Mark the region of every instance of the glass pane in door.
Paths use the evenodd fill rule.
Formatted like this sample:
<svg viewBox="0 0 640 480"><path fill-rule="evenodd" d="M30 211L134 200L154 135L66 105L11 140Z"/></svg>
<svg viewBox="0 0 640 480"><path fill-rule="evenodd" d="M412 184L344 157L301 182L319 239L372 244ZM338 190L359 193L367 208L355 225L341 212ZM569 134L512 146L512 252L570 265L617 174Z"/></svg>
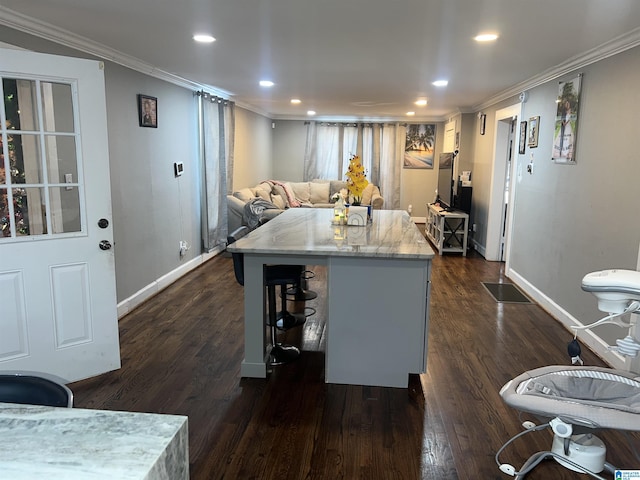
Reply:
<svg viewBox="0 0 640 480"><path fill-rule="evenodd" d="M66 186L64 187L50 187L50 196L52 199L52 205L56 206L52 211L52 233L57 234L64 233L77 232L81 231L79 191L77 187Z"/></svg>
<svg viewBox="0 0 640 480"><path fill-rule="evenodd" d="M48 177L49 183L77 183L78 179L76 147L75 136L54 135L46 135L45 140L46 158Z"/></svg>
<svg viewBox="0 0 640 480"><path fill-rule="evenodd" d="M0 238L17 238L27 236L82 232L81 197L82 185L79 178L80 174L74 104L74 85L44 80L28 80L16 78L2 78L4 117L6 121L2 127L0 139Z"/></svg>
<svg viewBox="0 0 640 480"><path fill-rule="evenodd" d="M8 134L9 156L9 160L12 184L38 184L42 182L42 162L40 152L39 136L32 134Z"/></svg>
<svg viewBox="0 0 640 480"><path fill-rule="evenodd" d="M4 104L6 116L6 128L9 130L16 130L33 131L38 129L38 125L36 89L36 82L31 80L4 78L3 82Z"/></svg>
<svg viewBox="0 0 640 480"><path fill-rule="evenodd" d="M63 132L67 133L74 132L74 121L71 84L56 83L41 81L41 88L43 107L43 127L46 132Z"/></svg>

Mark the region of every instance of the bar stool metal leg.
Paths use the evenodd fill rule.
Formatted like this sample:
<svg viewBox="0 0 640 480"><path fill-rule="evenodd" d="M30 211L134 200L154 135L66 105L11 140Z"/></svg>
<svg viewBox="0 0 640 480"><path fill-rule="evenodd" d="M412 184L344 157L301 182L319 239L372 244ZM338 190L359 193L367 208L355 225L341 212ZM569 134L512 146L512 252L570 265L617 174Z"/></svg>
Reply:
<svg viewBox="0 0 640 480"><path fill-rule="evenodd" d="M287 294L295 300L298 301L306 301L311 300L317 298L317 293L308 289L308 280L314 277L315 275L312 271L308 270L304 270L301 274L300 280L298 284L288 290L287 289Z"/></svg>
<svg viewBox="0 0 640 480"><path fill-rule="evenodd" d="M276 366L288 363L296 359L300 356L300 351L297 347L277 342L277 333L276 329L277 317L276 294L275 285L267 285L268 297L268 315L270 327L271 341L271 350L269 354L269 364L272 366Z"/></svg>

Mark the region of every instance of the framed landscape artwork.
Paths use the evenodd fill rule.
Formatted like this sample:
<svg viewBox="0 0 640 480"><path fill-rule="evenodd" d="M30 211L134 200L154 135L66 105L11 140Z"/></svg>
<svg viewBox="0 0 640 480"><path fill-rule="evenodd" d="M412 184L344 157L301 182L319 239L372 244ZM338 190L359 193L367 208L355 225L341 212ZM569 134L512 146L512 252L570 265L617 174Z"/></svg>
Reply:
<svg viewBox="0 0 640 480"><path fill-rule="evenodd" d="M434 157L436 124L407 124L404 158L403 164L404 168L434 169Z"/></svg>
<svg viewBox="0 0 640 480"><path fill-rule="evenodd" d="M576 164L575 155L575 148L577 137L581 82L582 74L569 81L559 82L559 85L552 152L552 160L557 163L572 164Z"/></svg>

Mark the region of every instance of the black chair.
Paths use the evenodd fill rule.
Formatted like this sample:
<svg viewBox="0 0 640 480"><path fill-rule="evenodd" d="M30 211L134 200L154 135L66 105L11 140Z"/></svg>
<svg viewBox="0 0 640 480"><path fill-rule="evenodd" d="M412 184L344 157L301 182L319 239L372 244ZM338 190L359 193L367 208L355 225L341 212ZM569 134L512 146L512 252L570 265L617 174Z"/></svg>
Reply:
<svg viewBox="0 0 640 480"><path fill-rule="evenodd" d="M296 265L264 265L264 271L263 284L267 289L268 311L268 325L270 326L271 346L269 361L270 365L275 366L291 362L299 357L300 351L297 347L277 342L277 330L278 316L276 300L276 287L280 285L282 292L286 292L287 285L292 285L299 281L301 273L301 267ZM244 254L236 252L232 252L235 277L239 284L244 286ZM251 231L244 225L228 235L227 241L229 245L243 237ZM283 312L286 316L286 293L283 293Z"/></svg>
<svg viewBox="0 0 640 480"><path fill-rule="evenodd" d="M63 383L62 379L47 374L35 372L0 372L0 402L9 403L39 405L57 407L64 407L71 408L73 405L73 392Z"/></svg>

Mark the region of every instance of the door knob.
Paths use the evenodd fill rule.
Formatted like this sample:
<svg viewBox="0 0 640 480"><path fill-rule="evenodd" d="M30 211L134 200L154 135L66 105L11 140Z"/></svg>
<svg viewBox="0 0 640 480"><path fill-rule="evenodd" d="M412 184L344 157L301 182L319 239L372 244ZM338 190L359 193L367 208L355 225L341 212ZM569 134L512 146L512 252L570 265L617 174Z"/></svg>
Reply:
<svg viewBox="0 0 640 480"><path fill-rule="evenodd" d="M99 248L102 250L107 250L111 249L112 245L111 244L108 240L101 240L99 244Z"/></svg>

